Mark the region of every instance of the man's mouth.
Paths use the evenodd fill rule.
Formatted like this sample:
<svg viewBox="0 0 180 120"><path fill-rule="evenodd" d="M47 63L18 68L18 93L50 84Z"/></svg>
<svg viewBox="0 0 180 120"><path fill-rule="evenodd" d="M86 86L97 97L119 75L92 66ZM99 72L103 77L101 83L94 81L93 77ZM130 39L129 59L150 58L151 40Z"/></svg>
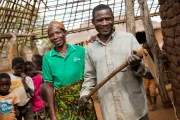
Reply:
<svg viewBox="0 0 180 120"><path fill-rule="evenodd" d="M108 29L110 28L101 28L101 30L106 31L110 30Z"/></svg>
<svg viewBox="0 0 180 120"><path fill-rule="evenodd" d="M56 41L53 43L58 44L62 43L60 42L62 41Z"/></svg>

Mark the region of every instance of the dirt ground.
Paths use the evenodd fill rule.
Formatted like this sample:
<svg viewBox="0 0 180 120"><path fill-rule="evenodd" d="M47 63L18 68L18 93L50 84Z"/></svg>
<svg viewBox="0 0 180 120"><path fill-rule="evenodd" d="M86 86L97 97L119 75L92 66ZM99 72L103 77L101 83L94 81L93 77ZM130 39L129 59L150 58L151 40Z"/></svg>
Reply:
<svg viewBox="0 0 180 120"><path fill-rule="evenodd" d="M163 102L162 104L161 99L159 95L158 94L157 103L157 110L155 111L150 111L148 112L149 116L149 120L176 120L173 108L165 109L163 107ZM172 92L169 92L169 95L172 100Z"/></svg>

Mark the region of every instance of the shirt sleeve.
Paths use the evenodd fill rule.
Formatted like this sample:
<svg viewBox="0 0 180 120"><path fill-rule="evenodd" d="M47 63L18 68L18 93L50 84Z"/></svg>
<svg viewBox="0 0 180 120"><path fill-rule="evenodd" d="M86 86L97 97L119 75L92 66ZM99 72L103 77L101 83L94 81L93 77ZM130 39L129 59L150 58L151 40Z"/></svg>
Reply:
<svg viewBox="0 0 180 120"><path fill-rule="evenodd" d="M147 72L146 71L144 62L143 59L136 71L134 69L130 68L130 69L133 73L134 75L139 76L145 76L143 75ZM133 37L135 36L131 34L132 38L131 36L131 50L137 50L135 51L142 50L142 48L135 37Z"/></svg>
<svg viewBox="0 0 180 120"><path fill-rule="evenodd" d="M43 80L46 82L53 82L52 72L51 72L48 60L47 59L45 55L43 58L42 68L42 72Z"/></svg>
<svg viewBox="0 0 180 120"><path fill-rule="evenodd" d="M135 36L131 34L131 50L136 50L137 51L141 49L142 48L135 37L133 37Z"/></svg>
<svg viewBox="0 0 180 120"><path fill-rule="evenodd" d="M35 76L33 79L34 86L35 90L35 92L39 89L41 84L42 84L42 77L40 76Z"/></svg>
<svg viewBox="0 0 180 120"><path fill-rule="evenodd" d="M93 63L89 54L88 49L86 50L85 65L84 80L83 85L82 83L82 88L80 93L80 97L85 96L83 95L88 95L94 88L96 84L96 73L95 69L93 65Z"/></svg>
<svg viewBox="0 0 180 120"><path fill-rule="evenodd" d="M14 105L20 102L20 101L15 93L12 94L14 94L13 105Z"/></svg>
<svg viewBox="0 0 180 120"><path fill-rule="evenodd" d="M31 77L26 76L26 82L29 88L33 91L34 91L34 85L33 81Z"/></svg>

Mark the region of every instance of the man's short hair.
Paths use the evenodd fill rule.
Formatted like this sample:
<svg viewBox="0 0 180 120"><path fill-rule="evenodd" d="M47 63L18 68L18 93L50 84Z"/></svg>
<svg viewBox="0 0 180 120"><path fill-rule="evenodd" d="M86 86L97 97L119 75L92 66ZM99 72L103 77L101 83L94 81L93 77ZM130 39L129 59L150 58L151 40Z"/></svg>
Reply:
<svg viewBox="0 0 180 120"><path fill-rule="evenodd" d="M10 74L4 73L0 73L0 80L4 78L11 80L10 76L8 75Z"/></svg>
<svg viewBox="0 0 180 120"><path fill-rule="evenodd" d="M21 57L15 57L12 61L12 67L16 65L17 64L24 64L25 62L23 58Z"/></svg>
<svg viewBox="0 0 180 120"><path fill-rule="evenodd" d="M92 19L96 18L95 17L95 12L98 11L102 10L109 9L112 14L113 18L114 16L112 10L109 6L104 4L99 4L101 5L98 5L94 8L92 12L92 16L93 18Z"/></svg>

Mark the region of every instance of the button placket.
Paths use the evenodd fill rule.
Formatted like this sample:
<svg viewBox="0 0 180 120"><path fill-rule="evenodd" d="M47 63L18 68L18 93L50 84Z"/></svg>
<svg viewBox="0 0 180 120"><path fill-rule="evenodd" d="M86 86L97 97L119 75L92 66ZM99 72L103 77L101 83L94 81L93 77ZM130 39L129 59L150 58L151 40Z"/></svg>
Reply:
<svg viewBox="0 0 180 120"><path fill-rule="evenodd" d="M114 101L115 105L116 113L117 118L120 118L119 111L120 111L119 106L120 108L120 104L118 92L116 85L117 80L115 78L117 77L115 76L113 77L112 77L110 81L109 81L111 86L112 94ZM114 67L113 60L111 54L111 48L112 50L110 43L106 46L106 54L107 62L107 66L109 73L113 71L115 68Z"/></svg>

